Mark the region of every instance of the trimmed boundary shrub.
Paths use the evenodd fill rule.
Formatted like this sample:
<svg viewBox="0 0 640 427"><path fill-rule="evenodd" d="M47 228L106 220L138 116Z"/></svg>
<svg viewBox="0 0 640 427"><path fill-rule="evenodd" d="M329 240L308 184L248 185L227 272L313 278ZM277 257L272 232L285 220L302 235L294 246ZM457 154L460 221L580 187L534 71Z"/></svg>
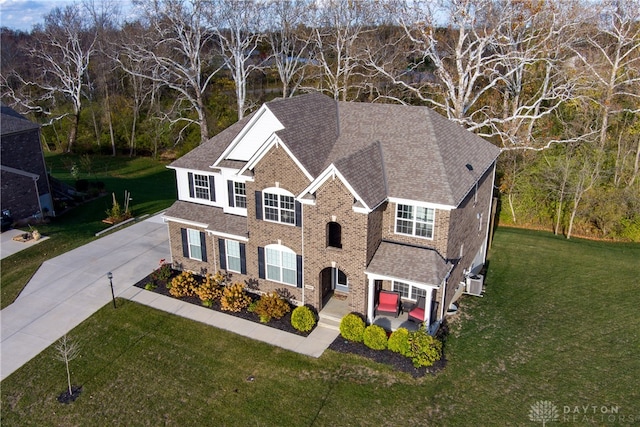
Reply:
<svg viewBox="0 0 640 427"><path fill-rule="evenodd" d="M365 329L365 323L363 319L358 315L354 313L350 313L343 317L341 321L339 329L342 336L346 339L350 341L358 342L362 342Z"/></svg>
<svg viewBox="0 0 640 427"><path fill-rule="evenodd" d="M306 306L297 306L293 311L291 317L291 323L293 327L297 330L301 332L307 332L311 331L316 324L316 319L314 314L310 308Z"/></svg>
<svg viewBox="0 0 640 427"><path fill-rule="evenodd" d="M171 285L169 291L171 295L178 298L190 296L193 296L195 290L198 286L198 282L190 271L184 271L171 280Z"/></svg>
<svg viewBox="0 0 640 427"><path fill-rule="evenodd" d="M258 301L253 311L260 317L260 322L267 323L272 319L270 318L280 319L291 310L290 304L275 291L269 294L263 294Z"/></svg>
<svg viewBox="0 0 640 427"><path fill-rule="evenodd" d="M427 333L426 327L422 326L418 331L410 332L408 336L409 352L407 356L411 358L413 363L416 368L421 367L426 367L431 366L442 357L442 342Z"/></svg>
<svg viewBox="0 0 640 427"><path fill-rule="evenodd" d="M396 353L398 353L404 356L408 356L409 354L410 348L408 340L409 335L409 331L405 328L400 328L390 334L392 335L388 338L388 349Z"/></svg>
<svg viewBox="0 0 640 427"><path fill-rule="evenodd" d="M377 350L383 350L387 349L387 343L388 341L386 331L381 326L375 325L370 325L365 328L363 335L363 341L366 346L372 349Z"/></svg>
<svg viewBox="0 0 640 427"><path fill-rule="evenodd" d="M221 309L224 311L238 312L247 307L251 304L251 298L249 297L244 289L244 284L240 283L235 283L225 287L220 301Z"/></svg>

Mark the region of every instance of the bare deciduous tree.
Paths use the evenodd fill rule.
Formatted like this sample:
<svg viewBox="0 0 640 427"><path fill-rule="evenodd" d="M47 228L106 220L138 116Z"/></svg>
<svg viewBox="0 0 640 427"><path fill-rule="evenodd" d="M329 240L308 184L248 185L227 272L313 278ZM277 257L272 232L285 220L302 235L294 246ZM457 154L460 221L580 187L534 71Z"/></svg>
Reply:
<svg viewBox="0 0 640 427"><path fill-rule="evenodd" d="M229 70L235 86L237 104L238 118L243 118L246 111L251 107L247 105L247 83L249 75L254 71L262 68L262 59L260 59L258 47L263 38L261 31L261 21L266 10L265 3L260 0L217 0L212 3L210 18L211 29L214 33L226 66Z"/></svg>
<svg viewBox="0 0 640 427"><path fill-rule="evenodd" d="M311 0L284 0L282 1L272 1L269 5L270 12L268 15L271 20L266 38L271 49L271 58L279 76L282 86L283 98L293 96L304 80L310 64L309 58L310 32L304 25L309 20Z"/></svg>
<svg viewBox="0 0 640 427"><path fill-rule="evenodd" d="M46 100L52 101L56 96L60 95L70 102L72 107L71 126L67 141L67 152L71 152L76 140L87 80L87 73L90 60L95 52L96 34L93 28L89 28L89 22L79 4L75 3L62 8L56 8L46 15L44 21L44 26L34 31L35 43L29 50L29 54L36 62L36 67L40 70L40 74L32 80L23 82L27 85L36 86L44 92L39 100L35 99L30 100L31 104ZM60 120L66 115L55 117Z"/></svg>
<svg viewBox="0 0 640 427"><path fill-rule="evenodd" d="M120 59L119 64L128 73L134 76L145 78L171 89L179 95L174 106L179 106L181 102L185 102L196 112L197 120L186 114L173 119L166 117L174 122L184 122L200 126L201 143L209 138L205 95L212 78L223 68L221 64L216 64L216 57L212 47L213 33L206 30L204 21L212 4L203 0L154 0L147 2L135 2L144 10L145 22L137 32L132 32L130 37L120 45L121 55L128 59Z"/></svg>
<svg viewBox="0 0 640 427"><path fill-rule="evenodd" d="M55 345L55 349L56 353L54 357L58 360L63 362L65 365L67 375L68 389L69 395L73 394L71 382L69 363L78 357L80 353L80 347L78 343L70 338L65 334Z"/></svg>

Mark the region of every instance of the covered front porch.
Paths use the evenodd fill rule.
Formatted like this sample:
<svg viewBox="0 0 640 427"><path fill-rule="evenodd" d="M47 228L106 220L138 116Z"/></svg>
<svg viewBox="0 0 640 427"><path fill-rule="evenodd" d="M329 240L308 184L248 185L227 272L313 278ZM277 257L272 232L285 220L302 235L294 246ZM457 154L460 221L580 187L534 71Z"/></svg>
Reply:
<svg viewBox="0 0 640 427"><path fill-rule="evenodd" d="M388 330L395 330L401 327L414 331L423 323L428 326L429 333L435 333L443 316L444 290L452 265L445 260L434 250L382 241L365 272L368 281L367 292L367 323L381 326ZM388 300L399 302L396 310L386 304Z"/></svg>

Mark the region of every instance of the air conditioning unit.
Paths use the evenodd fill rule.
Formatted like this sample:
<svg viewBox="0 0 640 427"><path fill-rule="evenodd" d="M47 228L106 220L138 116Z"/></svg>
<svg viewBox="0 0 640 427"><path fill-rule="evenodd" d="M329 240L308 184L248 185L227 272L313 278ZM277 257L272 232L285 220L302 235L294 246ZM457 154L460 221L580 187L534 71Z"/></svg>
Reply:
<svg viewBox="0 0 640 427"><path fill-rule="evenodd" d="M476 274L472 274L467 276L466 287L466 293L477 296L482 296L484 276L482 275Z"/></svg>

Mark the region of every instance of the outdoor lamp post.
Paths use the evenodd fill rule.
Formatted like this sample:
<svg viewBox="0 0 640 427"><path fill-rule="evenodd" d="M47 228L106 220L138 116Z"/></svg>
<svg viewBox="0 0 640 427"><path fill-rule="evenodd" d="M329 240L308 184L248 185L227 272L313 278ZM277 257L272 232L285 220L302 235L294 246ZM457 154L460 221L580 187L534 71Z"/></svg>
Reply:
<svg viewBox="0 0 640 427"><path fill-rule="evenodd" d="M113 286L112 280L113 276L112 272L108 272L107 275L108 278L110 282L110 284L112 296L113 305L114 309L116 308L116 304Z"/></svg>

